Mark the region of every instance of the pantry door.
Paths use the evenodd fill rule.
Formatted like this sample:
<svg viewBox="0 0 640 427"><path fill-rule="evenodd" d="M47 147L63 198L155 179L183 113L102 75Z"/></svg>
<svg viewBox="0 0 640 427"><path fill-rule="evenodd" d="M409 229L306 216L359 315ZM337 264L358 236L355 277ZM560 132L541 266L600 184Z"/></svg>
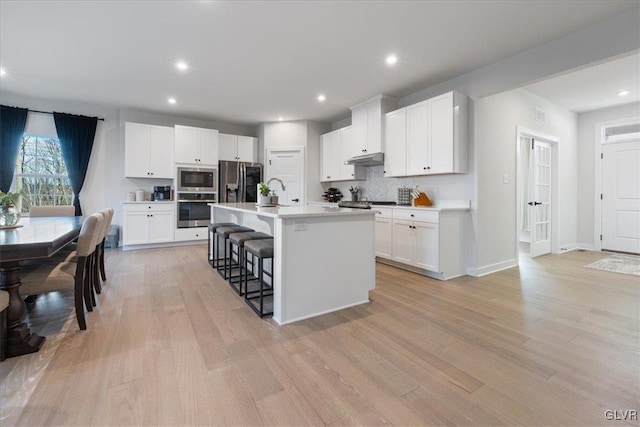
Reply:
<svg viewBox="0 0 640 427"><path fill-rule="evenodd" d="M603 143L602 194L602 250L608 250L640 254L640 141Z"/></svg>
<svg viewBox="0 0 640 427"><path fill-rule="evenodd" d="M531 236L530 256L534 257L549 253L551 252L551 229L552 225L551 218L552 207L551 203L552 199L552 144L540 141L533 139L533 151L530 157L531 166L530 170L534 174L530 181L529 196L530 194L529 208Z"/></svg>
<svg viewBox="0 0 640 427"><path fill-rule="evenodd" d="M276 181L272 181L269 185L271 189L276 191L276 193L279 197L279 204L287 206L295 206L304 205L303 179L304 169L304 152L302 148L293 148L289 149L270 149L267 154L267 161L265 177L265 182L272 178L278 178L285 184L285 190L282 190L280 183Z"/></svg>

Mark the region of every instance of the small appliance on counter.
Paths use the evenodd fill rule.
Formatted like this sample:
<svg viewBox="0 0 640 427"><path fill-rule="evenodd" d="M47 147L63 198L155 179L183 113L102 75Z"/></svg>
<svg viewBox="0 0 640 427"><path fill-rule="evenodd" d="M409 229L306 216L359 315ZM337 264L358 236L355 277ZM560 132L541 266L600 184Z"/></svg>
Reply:
<svg viewBox="0 0 640 427"><path fill-rule="evenodd" d="M399 187L398 190L398 200L397 204L400 206L411 206L412 204L412 189L408 187Z"/></svg>
<svg viewBox="0 0 640 427"><path fill-rule="evenodd" d="M145 191L141 189L135 191L135 201L137 202L141 202L145 201Z"/></svg>
<svg viewBox="0 0 640 427"><path fill-rule="evenodd" d="M331 188L327 189L323 195L323 198L325 201L333 203L338 202L342 199L343 196L339 189L335 188Z"/></svg>
<svg viewBox="0 0 640 427"><path fill-rule="evenodd" d="M156 201L165 201L172 200L172 193L171 186L154 186L153 199Z"/></svg>

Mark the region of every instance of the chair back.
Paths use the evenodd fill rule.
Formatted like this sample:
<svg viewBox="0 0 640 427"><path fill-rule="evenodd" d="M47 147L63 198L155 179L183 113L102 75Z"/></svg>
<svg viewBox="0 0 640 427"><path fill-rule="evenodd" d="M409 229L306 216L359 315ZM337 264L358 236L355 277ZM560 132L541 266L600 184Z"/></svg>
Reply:
<svg viewBox="0 0 640 427"><path fill-rule="evenodd" d="M112 208L108 208L101 211L105 216L105 218L102 231L102 238L99 240L101 241L105 239L109 232L110 225L111 225L114 213L114 209Z"/></svg>
<svg viewBox="0 0 640 427"><path fill-rule="evenodd" d="M104 224L106 220L106 215L102 212L97 212L91 215L95 216L97 220L97 226L94 234L92 243L95 251L96 246L100 243L102 236L102 232ZM93 251L92 249L91 254Z"/></svg>
<svg viewBox="0 0 640 427"><path fill-rule="evenodd" d="M79 256L83 256L85 257L91 254L95 250L95 246L93 243L95 239L95 234L98 228L98 216L94 214L85 218L79 234L78 239L76 251Z"/></svg>
<svg viewBox="0 0 640 427"><path fill-rule="evenodd" d="M46 217L69 216L75 216L75 207L68 205L64 205L60 206L33 206L30 208L29 215L31 217Z"/></svg>

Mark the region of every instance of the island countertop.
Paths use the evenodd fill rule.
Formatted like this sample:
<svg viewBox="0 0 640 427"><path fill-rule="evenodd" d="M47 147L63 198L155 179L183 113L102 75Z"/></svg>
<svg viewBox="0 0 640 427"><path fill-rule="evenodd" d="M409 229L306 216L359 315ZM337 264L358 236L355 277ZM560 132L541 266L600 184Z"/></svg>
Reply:
<svg viewBox="0 0 640 427"><path fill-rule="evenodd" d="M348 216L358 216L375 215L375 211L363 209L356 209L320 206L315 205L297 206L287 206L265 207L256 206L255 203L212 203L208 205L215 208L251 213L261 216L276 218L290 218Z"/></svg>

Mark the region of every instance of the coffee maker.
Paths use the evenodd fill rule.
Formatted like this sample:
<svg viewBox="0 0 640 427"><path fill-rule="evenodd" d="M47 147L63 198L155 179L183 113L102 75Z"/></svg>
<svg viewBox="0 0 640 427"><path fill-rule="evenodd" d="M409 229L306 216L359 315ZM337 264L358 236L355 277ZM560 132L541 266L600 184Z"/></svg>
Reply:
<svg viewBox="0 0 640 427"><path fill-rule="evenodd" d="M154 186L154 191L153 195L155 201L166 200L171 200L171 186Z"/></svg>

